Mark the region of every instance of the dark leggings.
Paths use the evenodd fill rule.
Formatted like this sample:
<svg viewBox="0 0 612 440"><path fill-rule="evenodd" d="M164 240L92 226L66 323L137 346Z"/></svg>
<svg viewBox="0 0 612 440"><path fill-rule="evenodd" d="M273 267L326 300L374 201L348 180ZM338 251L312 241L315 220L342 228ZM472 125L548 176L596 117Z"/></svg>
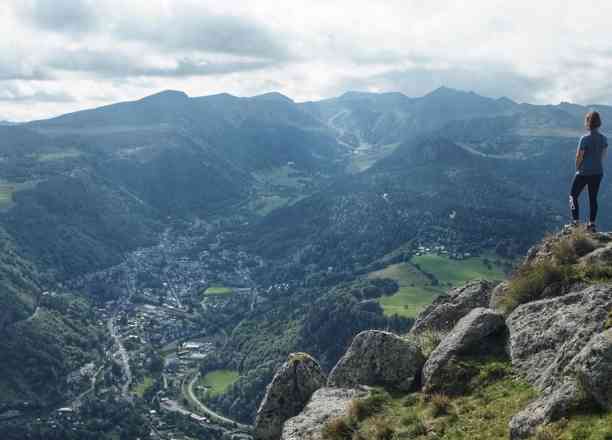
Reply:
<svg viewBox="0 0 612 440"><path fill-rule="evenodd" d="M598 206L597 201L597 197L600 185L603 175L599 174L600 175L576 175L572 184L570 196L570 208L573 220L578 221L579 219L579 203L578 199L585 186L588 186L589 203L590 211L590 222L594 224L597 214Z"/></svg>

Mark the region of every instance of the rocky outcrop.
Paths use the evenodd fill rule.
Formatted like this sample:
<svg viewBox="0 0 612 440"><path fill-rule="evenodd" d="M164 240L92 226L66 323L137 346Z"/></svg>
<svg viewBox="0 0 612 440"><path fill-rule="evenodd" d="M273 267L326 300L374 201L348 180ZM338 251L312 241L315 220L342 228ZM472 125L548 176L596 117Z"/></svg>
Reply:
<svg viewBox="0 0 612 440"><path fill-rule="evenodd" d="M573 409L578 408L583 401L583 395L576 381L569 380L555 388L551 389L532 402L523 410L512 418L509 425L511 439L522 439L534 434L538 426L558 419L566 415Z"/></svg>
<svg viewBox="0 0 612 440"><path fill-rule="evenodd" d="M534 433L538 426L562 418L586 400L595 400L606 407L612 389L610 385L612 378L612 355L609 348L612 344L608 339L610 335L603 332L605 323L612 308L612 285L595 285L560 297L532 302L520 306L512 312L506 321L509 331L509 353L514 367L521 375L542 392L541 396L513 418L510 424L512 438L524 438Z"/></svg>
<svg viewBox="0 0 612 440"><path fill-rule="evenodd" d="M597 265L612 264L612 244L608 244L603 247L597 249L580 258L580 262L585 265Z"/></svg>
<svg viewBox="0 0 612 440"><path fill-rule="evenodd" d="M410 332L411 335L417 336L427 331L446 333L452 329L460 319L467 315L473 309L479 307L488 307L490 302L491 293L496 284L488 281L476 281L468 283L462 287L450 290L447 294L437 297L432 304L419 314Z"/></svg>
<svg viewBox="0 0 612 440"><path fill-rule="evenodd" d="M587 232L583 229L576 229L570 226L566 226L559 232L544 239L529 249L525 258L523 264L532 264L546 261L550 261L554 254L554 249L559 243L564 242L570 244L576 249L576 253L581 257L586 255L597 249L607 246L612 240L612 234L601 232L597 233Z"/></svg>
<svg viewBox="0 0 612 440"><path fill-rule="evenodd" d="M576 357L569 368L574 370L579 381L585 392L604 408L612 411L612 329L609 329L602 333L595 335Z"/></svg>
<svg viewBox="0 0 612 440"><path fill-rule="evenodd" d="M289 355L287 362L282 365L267 388L265 396L257 412L254 430L256 440L275 440L279 439L282 431L283 423L288 419L300 413L314 392L325 385L326 379L317 361L307 354L303 353L294 353Z"/></svg>
<svg viewBox="0 0 612 440"><path fill-rule="evenodd" d="M322 388L315 392L306 407L299 415L288 420L285 424L282 433L282 440L318 440L322 439L322 431L327 421L337 417L342 417L346 415L349 407L350 402L354 399L363 398L367 396L367 391L362 389Z"/></svg>
<svg viewBox="0 0 612 440"><path fill-rule="evenodd" d="M407 392L412 389L425 360L420 349L414 342L385 331L365 331L358 334L354 339L348 350L333 369L328 380L328 386L335 387L354 387L358 385L381 386Z"/></svg>
<svg viewBox="0 0 612 440"><path fill-rule="evenodd" d="M500 343L495 337L504 329L504 317L490 309L482 308L476 308L458 322L452 330L432 353L423 368L422 376L423 390L427 392L435 392L439 391L452 392L461 388L461 374L457 374L456 363L459 358L464 355L477 355L491 351L491 344Z"/></svg>
<svg viewBox="0 0 612 440"><path fill-rule="evenodd" d="M568 366L572 360L595 334L602 332L609 312L612 308L612 285L597 285L561 297L536 301L519 306L509 316L506 321L509 331L509 353L514 368L522 374L530 383L543 390L562 382Z"/></svg>

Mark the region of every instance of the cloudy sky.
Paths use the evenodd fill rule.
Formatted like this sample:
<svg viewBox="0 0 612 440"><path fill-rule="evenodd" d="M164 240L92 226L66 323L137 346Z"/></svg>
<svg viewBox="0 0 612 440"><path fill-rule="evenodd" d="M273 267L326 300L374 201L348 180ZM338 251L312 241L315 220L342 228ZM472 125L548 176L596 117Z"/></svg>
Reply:
<svg viewBox="0 0 612 440"><path fill-rule="evenodd" d="M193 96L225 92L245 96L277 90L299 101L338 95L348 90L400 91L412 96L422 95L441 85L468 90L495 97L506 96L521 102L556 103L563 101L612 104L612 1L528 0L503 1L489 0L451 1L403 0L242 0L1 0L0 21L3 37L0 42L0 119L29 120L123 100L134 99L165 89L180 89Z"/></svg>

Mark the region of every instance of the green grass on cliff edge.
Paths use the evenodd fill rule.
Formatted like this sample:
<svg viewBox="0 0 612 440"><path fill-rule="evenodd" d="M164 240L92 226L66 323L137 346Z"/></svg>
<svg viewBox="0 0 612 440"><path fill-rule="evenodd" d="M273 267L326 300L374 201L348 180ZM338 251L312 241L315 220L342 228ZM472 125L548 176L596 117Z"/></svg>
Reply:
<svg viewBox="0 0 612 440"><path fill-rule="evenodd" d="M467 394L458 396L430 395L419 393L391 395L383 391L376 391L374 398L351 402L347 416L329 421L324 428L323 440L398 440L403 439L434 440L501 440L509 438L509 420L538 395L535 390L522 380L512 375L509 363L502 363L498 361L487 361L479 366L480 370ZM547 426L531 440L612 440L612 413L606 413L595 410L589 410Z"/></svg>

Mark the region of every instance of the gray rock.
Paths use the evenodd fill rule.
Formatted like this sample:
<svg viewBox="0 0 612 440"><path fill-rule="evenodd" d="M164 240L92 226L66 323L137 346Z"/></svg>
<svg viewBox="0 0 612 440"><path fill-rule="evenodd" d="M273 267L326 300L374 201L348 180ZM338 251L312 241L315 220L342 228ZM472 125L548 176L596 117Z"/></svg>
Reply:
<svg viewBox="0 0 612 440"><path fill-rule="evenodd" d="M591 265L604 264L609 265L612 261L612 244L607 244L606 246L599 248L588 254L579 259L581 263L587 265Z"/></svg>
<svg viewBox="0 0 612 440"><path fill-rule="evenodd" d="M514 416L509 423L510 431L510 436L512 440L525 438L533 435L538 427L543 424L555 421L563 417L576 408L583 402L583 395L580 390L575 381L567 381L556 388L551 390L532 402L523 410Z"/></svg>
<svg viewBox="0 0 612 440"><path fill-rule="evenodd" d="M492 291L490 295L490 299L488 307L493 310L499 311L501 304L507 293L508 285L509 284L505 281L497 285Z"/></svg>
<svg viewBox="0 0 612 440"><path fill-rule="evenodd" d="M326 379L320 368L318 362L309 355L304 353L292 353L276 373L272 381L268 386L263 400L257 412L254 430L255 438L259 440L275 440L279 439L282 431L283 423L288 419L300 413L314 392L325 385Z"/></svg>
<svg viewBox="0 0 612 440"><path fill-rule="evenodd" d="M456 372L456 360L465 355L476 355L491 352L491 337L499 334L504 329L504 320L503 316L490 309L482 308L476 308L458 322L451 332L446 336L432 353L423 368L422 377L423 388L425 392L443 391L451 393L461 388L463 378Z"/></svg>
<svg viewBox="0 0 612 440"><path fill-rule="evenodd" d="M574 370L580 383L585 391L600 405L608 410L612 410L612 328L602 333L595 335L574 359L570 368Z"/></svg>
<svg viewBox="0 0 612 440"><path fill-rule="evenodd" d="M467 315L473 309L479 307L489 307L491 293L495 284L488 281L475 281L466 284L462 287L450 290L446 295L442 295L436 298L433 303L420 313L411 329L410 334L417 336L427 331L446 333L450 331L460 319Z"/></svg>
<svg viewBox="0 0 612 440"><path fill-rule="evenodd" d="M612 285L598 285L559 297L532 302L519 306L507 317L506 324L509 330L509 339L508 350L514 368L525 377L527 381L541 390L555 386L563 381L568 366L572 360L595 334L602 332L608 313L612 308Z"/></svg>
<svg viewBox="0 0 612 440"><path fill-rule="evenodd" d="M413 341L405 339L388 332L371 330L362 332L355 336L350 347L333 369L329 377L328 386L350 388L358 385L381 386L408 392L414 385L418 374L425 361L420 349Z"/></svg>
<svg viewBox="0 0 612 440"><path fill-rule="evenodd" d="M322 431L327 421L339 417L346 416L351 400L367 397L368 391L361 389L321 388L314 393L306 407L299 415L288 420L285 424L282 433L282 440L318 440L322 439Z"/></svg>

